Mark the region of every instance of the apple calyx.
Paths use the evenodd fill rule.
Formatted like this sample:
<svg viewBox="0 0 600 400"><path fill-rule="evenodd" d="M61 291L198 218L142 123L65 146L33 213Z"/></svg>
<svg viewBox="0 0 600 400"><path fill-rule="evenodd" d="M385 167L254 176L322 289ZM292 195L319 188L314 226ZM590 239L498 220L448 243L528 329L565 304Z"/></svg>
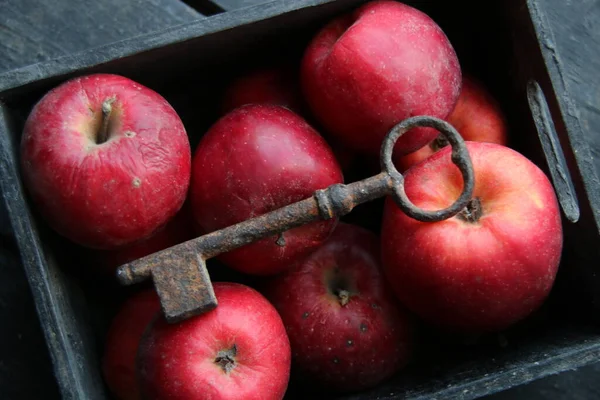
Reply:
<svg viewBox="0 0 600 400"><path fill-rule="evenodd" d="M236 366L235 356L237 355L237 347L235 343L230 349L220 350L217 355L214 362L228 375Z"/></svg>
<svg viewBox="0 0 600 400"><path fill-rule="evenodd" d="M96 138L96 143L99 144L105 143L108 139L109 133L110 118L112 111L112 103L116 100L115 97L111 97L104 100L102 104L102 120L100 129Z"/></svg>
<svg viewBox="0 0 600 400"><path fill-rule="evenodd" d="M342 289L339 289L334 292L335 294L338 298L339 302L342 307L346 305L349 301L350 297L350 292L346 290Z"/></svg>
<svg viewBox="0 0 600 400"><path fill-rule="evenodd" d="M465 208L458 214L457 214L460 219L467 222L474 223L478 222L481 217L483 213L481 202L481 200L479 197L475 197L470 200Z"/></svg>
<svg viewBox="0 0 600 400"><path fill-rule="evenodd" d="M348 281L348 277L343 274L336 265L332 270L329 271L329 276L327 279L327 290L330 296L333 296L339 303L343 307L347 305L352 295L352 284Z"/></svg>
<svg viewBox="0 0 600 400"><path fill-rule="evenodd" d="M430 143L430 148L435 152L436 152L450 144L449 143L447 139L444 135L440 134L431 142Z"/></svg>

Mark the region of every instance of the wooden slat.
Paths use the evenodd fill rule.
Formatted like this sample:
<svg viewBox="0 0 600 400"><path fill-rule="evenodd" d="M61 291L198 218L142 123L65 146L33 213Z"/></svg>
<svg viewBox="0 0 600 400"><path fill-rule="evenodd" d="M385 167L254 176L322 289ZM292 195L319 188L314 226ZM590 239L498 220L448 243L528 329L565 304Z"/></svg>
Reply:
<svg viewBox="0 0 600 400"><path fill-rule="evenodd" d="M594 0L580 0L569 2L561 7L557 1L547 1L556 5L549 4L544 10L553 29L556 42L556 53L564 67L566 85L579 111L584 131L587 136L596 164L596 169L600 175L600 58L599 54L600 46L600 1Z"/></svg>
<svg viewBox="0 0 600 400"><path fill-rule="evenodd" d="M95 1L73 0L2 0L0 4L0 72L98 46L194 20L204 16L179 0L103 0Z"/></svg>

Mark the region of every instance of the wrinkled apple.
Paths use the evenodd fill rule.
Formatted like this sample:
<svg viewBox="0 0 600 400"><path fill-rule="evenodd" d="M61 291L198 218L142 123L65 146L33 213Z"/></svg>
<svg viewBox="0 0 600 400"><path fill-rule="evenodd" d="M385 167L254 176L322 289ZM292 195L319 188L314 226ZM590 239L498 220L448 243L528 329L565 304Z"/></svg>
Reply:
<svg viewBox="0 0 600 400"><path fill-rule="evenodd" d="M179 211L186 197L190 179L191 153L189 141L182 122L175 111L165 99L152 90L122 76L106 74L94 74L70 80L51 90L35 105L26 122L21 143L21 159L24 182L38 210L54 230L74 242L87 247L101 249L113 249L150 237Z"/></svg>

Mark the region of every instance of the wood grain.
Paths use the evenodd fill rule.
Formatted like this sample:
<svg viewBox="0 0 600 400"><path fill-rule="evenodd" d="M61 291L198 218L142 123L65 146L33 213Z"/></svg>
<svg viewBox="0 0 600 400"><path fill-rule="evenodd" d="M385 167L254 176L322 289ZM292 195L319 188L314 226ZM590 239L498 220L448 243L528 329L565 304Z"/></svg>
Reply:
<svg viewBox="0 0 600 400"><path fill-rule="evenodd" d="M548 5L544 10L552 26L556 43L556 50L563 64L566 77L566 85L580 113L582 124L591 147L592 153L596 162L596 169L600 172L600 73L600 59L599 55L600 45L600 0L568 0L563 2L553 1L547 1Z"/></svg>
<svg viewBox="0 0 600 400"><path fill-rule="evenodd" d="M69 1L17 0L0 0L0 72L113 42L204 17L185 3L176 0L109 0L93 1L73 0Z"/></svg>

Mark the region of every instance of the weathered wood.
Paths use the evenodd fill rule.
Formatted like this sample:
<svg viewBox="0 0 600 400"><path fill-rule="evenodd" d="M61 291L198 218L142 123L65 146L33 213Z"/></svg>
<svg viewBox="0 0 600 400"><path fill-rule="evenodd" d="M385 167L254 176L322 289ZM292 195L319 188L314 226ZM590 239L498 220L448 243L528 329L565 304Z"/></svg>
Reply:
<svg viewBox="0 0 600 400"><path fill-rule="evenodd" d="M596 363L573 371L569 371L561 374L547 377L531 383L527 385L517 387L485 398L485 400L513 400L517 399L538 400L587 400L600 398L600 385L597 380L597 377L600 372L600 364Z"/></svg>
<svg viewBox="0 0 600 400"><path fill-rule="evenodd" d="M175 0L105 0L93 1L75 0L65 1L55 0L51 1L35 0L0 0L0 72L128 38L204 17L185 3Z"/></svg>
<svg viewBox="0 0 600 400"><path fill-rule="evenodd" d="M598 52L600 48L600 0L572 0L567 2L548 1L548 5L544 10L553 29L557 56L564 65L565 83L579 111L583 127L591 146L592 153L596 162L596 168L600 173L600 73L600 57Z"/></svg>

